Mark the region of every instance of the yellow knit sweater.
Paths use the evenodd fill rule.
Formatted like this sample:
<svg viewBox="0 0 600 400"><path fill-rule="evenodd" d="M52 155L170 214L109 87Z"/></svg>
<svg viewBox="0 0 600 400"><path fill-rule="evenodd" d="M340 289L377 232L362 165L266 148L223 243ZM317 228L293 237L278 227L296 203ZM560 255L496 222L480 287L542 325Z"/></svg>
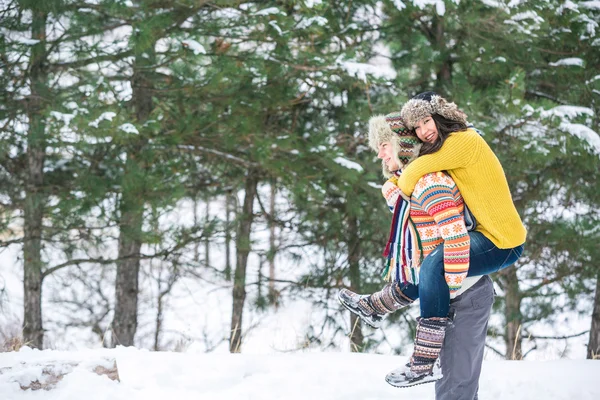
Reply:
<svg viewBox="0 0 600 400"><path fill-rule="evenodd" d="M453 133L448 137L439 151L420 157L408 165L398 180L398 186L408 196L412 195L417 181L428 172L447 171L455 181L467 205L477 220L477 230L491 240L498 248L505 249L517 247L525 242L526 236L526 230L514 206L505 175L500 162L483 138L475 131L471 129Z"/></svg>

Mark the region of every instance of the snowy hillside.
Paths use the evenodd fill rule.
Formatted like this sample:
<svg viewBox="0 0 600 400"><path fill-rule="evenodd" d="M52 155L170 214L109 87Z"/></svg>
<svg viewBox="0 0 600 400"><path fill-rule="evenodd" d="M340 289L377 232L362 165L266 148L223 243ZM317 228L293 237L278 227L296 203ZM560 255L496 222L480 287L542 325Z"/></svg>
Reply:
<svg viewBox="0 0 600 400"><path fill-rule="evenodd" d="M119 348L115 350L88 350L76 352L40 351L25 348L18 353L0 353L0 391L2 400L39 399L52 400L80 399L93 400L97 399L126 400L171 399L176 400L195 399L236 400L247 399L326 400L339 399L352 400L431 399L435 396L433 383L406 389L398 389L388 386L384 380L385 373L407 361L405 357L342 353L285 354L275 355L247 355L150 352L131 348ZM530 400L534 399L555 400L562 399L595 400L600 398L600 386L596 383L600 373L600 362L581 360L561 360L544 362L488 361L484 363L480 394L483 399ZM72 370L50 391L24 391L19 387L41 378L43 366L50 363L59 366L65 364L64 370ZM89 372L94 360L115 359L118 367L120 382ZM70 362L80 363L77 367L68 367Z"/></svg>

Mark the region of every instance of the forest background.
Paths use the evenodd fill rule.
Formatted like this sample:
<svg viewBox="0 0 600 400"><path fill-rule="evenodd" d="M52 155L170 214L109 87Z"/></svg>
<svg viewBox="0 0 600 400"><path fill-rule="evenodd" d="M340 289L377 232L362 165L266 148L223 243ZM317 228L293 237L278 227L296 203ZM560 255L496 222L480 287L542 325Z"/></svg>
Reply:
<svg viewBox="0 0 600 400"><path fill-rule="evenodd" d="M335 350L403 353L414 329L414 309L396 314L377 332L363 325L339 306L334 296L342 286L365 293L381 287L382 255L390 218L379 189L383 181L379 162L367 145L367 118L399 109L408 98L422 91L434 90L459 104L504 165L515 204L529 231L526 251L516 266L494 276L497 292L488 343L492 355L519 360L560 343L562 350L551 356L569 357L571 338L584 339L588 349L573 353L597 359L600 352L600 136L600 1L495 0L291 1L117 0L0 0L0 343L7 351L23 343L38 349L130 345L156 350L242 351L254 341L254 351Z"/></svg>

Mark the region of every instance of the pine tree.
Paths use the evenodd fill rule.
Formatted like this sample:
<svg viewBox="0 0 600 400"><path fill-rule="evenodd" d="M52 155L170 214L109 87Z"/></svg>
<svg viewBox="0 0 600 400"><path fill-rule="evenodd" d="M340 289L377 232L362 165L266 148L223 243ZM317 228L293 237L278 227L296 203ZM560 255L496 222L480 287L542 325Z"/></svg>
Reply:
<svg viewBox="0 0 600 400"><path fill-rule="evenodd" d="M432 88L454 101L469 114L469 120L484 132L484 136L503 164L516 205L529 231L525 255L515 266L494 277L504 290L505 341L507 358L523 358L522 337L535 337L527 333L528 327L536 321L554 317L559 311L551 300L562 293L574 297L576 292L585 295L590 290L574 282L586 282L595 272L590 273L589 260L593 258L594 250L583 227L598 219L598 192L593 183L597 179L598 157L589 145L597 135L597 120L592 92L582 84L593 78L593 70L587 67L597 64L597 52L593 52L597 12L572 3L535 2L488 5L480 2L446 2L430 5L406 3L404 8L398 10L396 2L385 3L390 18L382 33L392 50L392 57L400 75L409 78L402 84L409 95ZM547 206L561 212L554 215L546 211ZM534 287L524 290L523 281ZM580 215L581 206L587 211Z"/></svg>

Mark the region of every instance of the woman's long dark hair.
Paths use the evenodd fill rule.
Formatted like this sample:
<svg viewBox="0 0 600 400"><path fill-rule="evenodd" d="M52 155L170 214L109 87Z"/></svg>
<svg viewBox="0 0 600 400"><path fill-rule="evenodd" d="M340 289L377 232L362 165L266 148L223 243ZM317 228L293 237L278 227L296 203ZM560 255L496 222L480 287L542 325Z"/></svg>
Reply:
<svg viewBox="0 0 600 400"><path fill-rule="evenodd" d="M467 128L466 124L452 120L446 118L438 114L432 114L431 117L433 119L438 131L438 140L434 143L430 143L424 142L419 153L420 156L437 152L442 146L445 141L451 133L466 130Z"/></svg>

